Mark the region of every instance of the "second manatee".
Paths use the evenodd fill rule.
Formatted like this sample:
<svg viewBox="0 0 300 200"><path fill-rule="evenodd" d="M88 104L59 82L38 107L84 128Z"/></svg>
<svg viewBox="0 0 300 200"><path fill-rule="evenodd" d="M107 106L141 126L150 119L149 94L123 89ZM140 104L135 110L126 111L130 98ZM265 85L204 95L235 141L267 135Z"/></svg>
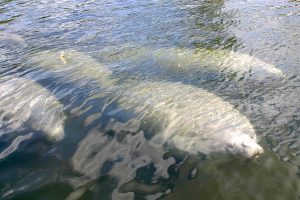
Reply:
<svg viewBox="0 0 300 200"><path fill-rule="evenodd" d="M52 51L48 51L37 54L32 60L35 61L35 65L44 69L65 71L69 69L67 74L70 78L78 80L91 79L96 80L100 86L108 89L111 96L121 109L128 110L135 113L138 118L144 123L148 123L150 127L160 127L155 135L150 139L153 144L161 145L168 144L168 145L193 154L201 153L208 154L216 152L228 152L232 154L239 154L245 157L250 158L257 157L264 151L257 143L255 131L248 119L240 113L230 104L223 100L219 97L203 89L179 83L142 81L127 81L118 85L114 83L118 82L110 75L112 74L108 67L98 63L94 59L79 52L68 50L66 56L61 57L59 52Z"/></svg>
<svg viewBox="0 0 300 200"><path fill-rule="evenodd" d="M25 78L14 76L1 77L0 86L0 118L2 126L2 129L19 130L28 127L34 130L43 132L48 137L52 140L61 140L64 136L64 122L66 118L63 111L63 106L53 94L43 87L34 81Z"/></svg>

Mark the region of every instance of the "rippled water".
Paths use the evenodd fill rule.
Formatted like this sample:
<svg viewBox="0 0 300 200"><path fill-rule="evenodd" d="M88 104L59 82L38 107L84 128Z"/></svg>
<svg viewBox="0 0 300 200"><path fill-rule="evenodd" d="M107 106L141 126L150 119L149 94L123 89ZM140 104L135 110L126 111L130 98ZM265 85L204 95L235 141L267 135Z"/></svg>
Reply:
<svg viewBox="0 0 300 200"><path fill-rule="evenodd" d="M300 49L300 3L296 1L278 0L273 1L201 0L100 1L62 0L52 1L0 0L0 199L108 199L254 199L300 199L300 180L299 175L300 157L300 98L299 79ZM251 143L256 139L265 152L258 159L250 160L223 152L240 153L244 148L228 149L233 140L238 144L246 138L254 151L241 154L255 156L259 148Z"/></svg>

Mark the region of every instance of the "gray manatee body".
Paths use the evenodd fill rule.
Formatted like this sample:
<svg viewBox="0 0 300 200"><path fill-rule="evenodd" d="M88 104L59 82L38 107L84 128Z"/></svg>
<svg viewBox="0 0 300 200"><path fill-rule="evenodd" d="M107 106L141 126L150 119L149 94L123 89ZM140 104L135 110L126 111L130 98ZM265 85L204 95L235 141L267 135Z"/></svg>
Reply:
<svg viewBox="0 0 300 200"><path fill-rule="evenodd" d="M30 60L30 64L32 64L38 68L51 71L57 73L63 73L70 79L78 83L88 80L92 80L97 82L99 86L105 88L114 85L114 81L111 77L112 73L110 69L106 66L99 63L93 58L88 55L72 49L61 51L53 50L49 50L37 53L32 56Z"/></svg>
<svg viewBox="0 0 300 200"><path fill-rule="evenodd" d="M238 52L226 50L211 50L198 48L194 50L181 48L163 48L157 49L146 47L132 48L125 46L121 53L120 53L115 56L109 56L110 60L132 59L139 62L154 62L153 66L165 69L170 71L173 73L180 72L187 73L193 73L197 71L204 72L215 72L237 80L245 79L249 79L262 81L266 78L273 77L283 77L284 73L279 68L260 59L250 55Z"/></svg>
<svg viewBox="0 0 300 200"><path fill-rule="evenodd" d="M116 80L111 77L111 72L108 67L99 63L89 56L73 50L67 50L65 56L61 57L60 52L48 51L39 53L32 58L36 66L45 69L58 71L62 70L68 73L67 76L73 79L80 80L87 78L91 78L95 80L101 85L109 89L111 94L122 109L127 109L137 114L139 118L154 125L163 122L161 131L150 140L155 144L162 145L166 143L173 145L177 148L195 154L199 152L206 154L214 152L229 152L233 154L240 154L246 157L256 157L264 151L257 143L255 132L252 126L246 117L241 114L230 104L213 94L205 90L199 88L179 83L140 81L126 82L120 85L115 85Z"/></svg>
<svg viewBox="0 0 300 200"><path fill-rule="evenodd" d="M38 84L34 81L19 77L14 77L10 76L5 78L5 80L2 79L0 85L0 119L3 126L13 130L21 129L27 126L35 130L44 132L51 140L61 140L64 136L64 123L65 117L63 111L63 106L49 91Z"/></svg>
<svg viewBox="0 0 300 200"><path fill-rule="evenodd" d="M194 154L201 153L208 154L216 152L228 152L232 154L239 154L248 158L253 158L258 156L263 153L263 149L258 145L254 129L246 117L233 108L233 106L215 95L205 90L191 86L179 83L161 82L152 82L147 81L143 82L130 84L121 90L117 101L122 108L135 111L137 113L141 113L143 119L150 123L161 123L162 129L159 134L157 134L150 140L155 144L161 145L167 143L174 146L179 149Z"/></svg>

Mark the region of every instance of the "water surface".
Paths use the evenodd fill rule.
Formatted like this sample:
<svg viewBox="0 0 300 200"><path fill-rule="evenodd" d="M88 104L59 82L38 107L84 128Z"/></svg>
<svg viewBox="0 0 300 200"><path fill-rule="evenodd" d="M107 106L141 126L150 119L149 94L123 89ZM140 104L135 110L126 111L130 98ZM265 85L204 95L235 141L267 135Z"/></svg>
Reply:
<svg viewBox="0 0 300 200"><path fill-rule="evenodd" d="M299 199L300 193L299 176L300 156L299 114L300 102L299 98L300 30L299 23L300 19L299 2L283 0L268 1L206 0L160 0L138 1L132 0L116 1L112 0L98 1L64 0L12 1L0 1L0 86L9 76L26 78L51 93L63 110L64 120L64 138L58 141L49 139L42 131L36 130L25 123L21 127L12 127L1 111L7 107L1 104L0 149L3 155L0 159L0 199L184 199L263 199ZM126 109L126 102L120 107L109 88L117 86L118 91L125 90L128 85L146 81L178 83L207 90L232 105L250 121L265 152L259 159L252 161L229 156L218 156L192 155L181 150L151 144L150 138L163 127L160 123L156 126L144 125L142 117ZM225 58L214 60L209 63L199 56L203 52L236 52L234 63L227 63ZM274 75L265 71L255 74L255 67L259 66L273 66L281 72ZM251 56L258 62L245 71L244 57L239 55ZM73 54L75 62L70 64L67 53L71 49L79 54ZM84 63L86 70L76 71L73 67ZM233 65L245 73L238 73L228 70ZM47 52L56 52L57 60L53 59ZM57 62L68 67L56 69Z"/></svg>

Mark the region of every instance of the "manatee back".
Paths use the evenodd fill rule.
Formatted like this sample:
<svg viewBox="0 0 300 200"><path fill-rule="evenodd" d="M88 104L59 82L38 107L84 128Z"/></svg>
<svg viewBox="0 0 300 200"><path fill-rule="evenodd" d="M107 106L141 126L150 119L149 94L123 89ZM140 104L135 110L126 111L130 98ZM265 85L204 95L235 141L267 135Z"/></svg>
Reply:
<svg viewBox="0 0 300 200"><path fill-rule="evenodd" d="M243 53L226 50L212 50L199 48L195 50L176 48L164 48L158 49L142 48L134 57L141 62L145 61L150 61L154 62L153 66L162 68L175 73L179 72L181 73L188 74L200 71L205 72L213 72L220 75L221 74L227 77L234 78L238 80L246 78L263 81L266 77L275 77L280 78L285 76L281 69L273 65L263 61L253 56Z"/></svg>
<svg viewBox="0 0 300 200"><path fill-rule="evenodd" d="M6 117L6 121L11 128L16 130L21 128L25 126L28 126L33 129L44 132L48 136L52 139L59 140L63 138L64 134L64 129L63 131L65 117L63 111L63 105L45 88L44 88L34 81L19 77L10 77L0 83L0 105L2 123Z"/></svg>
<svg viewBox="0 0 300 200"><path fill-rule="evenodd" d="M37 53L32 56L30 60L31 65L39 69L47 70L48 71L58 73L64 73L64 75L73 81L77 81L84 82L82 81L92 80L97 82L100 86L105 88L113 86L114 82L111 77L112 71L105 65L100 63L96 60L90 56L78 51L71 49L66 50L62 51L53 50L49 50Z"/></svg>
<svg viewBox="0 0 300 200"><path fill-rule="evenodd" d="M254 138L256 138L254 129L247 118L236 110L232 105L223 100L219 97L203 89L179 83L161 82L147 82L136 83L129 86L121 92L119 100L120 107L133 110L142 114L144 119L149 119L153 120L158 119L163 123L161 132L155 136L152 140L157 143L173 143L180 149L189 151L194 153L195 146L207 146L208 150L203 149L203 151L208 151L215 146L218 150L218 146L231 139L235 135L231 133L242 134L247 134Z"/></svg>

